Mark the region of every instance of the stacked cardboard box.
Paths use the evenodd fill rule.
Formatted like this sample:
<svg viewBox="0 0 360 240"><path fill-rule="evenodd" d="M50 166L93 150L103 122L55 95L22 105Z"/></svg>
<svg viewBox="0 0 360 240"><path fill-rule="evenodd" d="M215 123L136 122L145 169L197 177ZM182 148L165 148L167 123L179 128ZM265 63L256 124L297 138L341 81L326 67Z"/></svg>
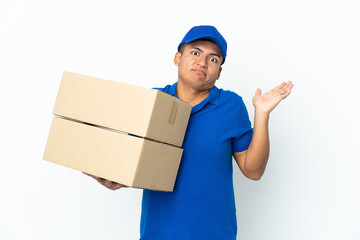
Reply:
<svg viewBox="0 0 360 240"><path fill-rule="evenodd" d="M137 188L150 189L164 191L172 191L175 181L183 150L181 148L191 110L191 105L161 91L131 85L68 72L64 72L62 78L53 113L55 114L49 134L44 154L43 159L129 186Z"/></svg>

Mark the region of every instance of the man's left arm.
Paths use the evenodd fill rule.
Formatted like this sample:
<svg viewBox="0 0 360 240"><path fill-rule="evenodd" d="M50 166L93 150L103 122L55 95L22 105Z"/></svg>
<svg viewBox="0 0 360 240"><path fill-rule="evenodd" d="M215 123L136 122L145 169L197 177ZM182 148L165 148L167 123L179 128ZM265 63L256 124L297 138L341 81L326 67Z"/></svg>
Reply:
<svg viewBox="0 0 360 240"><path fill-rule="evenodd" d="M267 163L270 149L269 142L269 138L268 125L270 112L284 99L290 94L293 84L291 81L281 84L263 95L260 89L257 89L254 97L253 98L253 104L255 108L253 137L247 150L240 152L235 152L233 155L242 173L248 178L255 180L259 180L264 173Z"/></svg>

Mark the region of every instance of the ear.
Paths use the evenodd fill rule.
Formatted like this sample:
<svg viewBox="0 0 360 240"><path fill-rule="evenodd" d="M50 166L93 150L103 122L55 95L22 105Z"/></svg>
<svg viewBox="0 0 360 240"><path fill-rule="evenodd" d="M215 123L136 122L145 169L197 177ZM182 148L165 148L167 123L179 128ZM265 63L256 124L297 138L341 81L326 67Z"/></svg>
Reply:
<svg viewBox="0 0 360 240"><path fill-rule="evenodd" d="M174 64L177 66L179 66L179 64L182 54L179 52L178 51L175 55L174 60Z"/></svg>
<svg viewBox="0 0 360 240"><path fill-rule="evenodd" d="M220 77L222 69L221 65L219 68L217 79L217 81Z"/></svg>

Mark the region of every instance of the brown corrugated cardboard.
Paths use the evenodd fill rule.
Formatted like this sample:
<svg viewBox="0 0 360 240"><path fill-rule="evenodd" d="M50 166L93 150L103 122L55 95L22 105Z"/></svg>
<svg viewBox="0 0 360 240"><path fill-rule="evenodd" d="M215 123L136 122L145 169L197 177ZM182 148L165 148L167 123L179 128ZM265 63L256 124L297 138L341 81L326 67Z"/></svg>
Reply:
<svg viewBox="0 0 360 240"><path fill-rule="evenodd" d="M131 85L102 79L69 72L64 72L62 78L53 113L57 115L129 133L135 135L181 147L191 110L191 105L161 91Z"/></svg>
<svg viewBox="0 0 360 240"><path fill-rule="evenodd" d="M49 161L81 171L85 172L132 187L165 191L172 191L180 162L183 149L166 144L160 143L102 128L57 117L54 117L52 124L43 158Z"/></svg>

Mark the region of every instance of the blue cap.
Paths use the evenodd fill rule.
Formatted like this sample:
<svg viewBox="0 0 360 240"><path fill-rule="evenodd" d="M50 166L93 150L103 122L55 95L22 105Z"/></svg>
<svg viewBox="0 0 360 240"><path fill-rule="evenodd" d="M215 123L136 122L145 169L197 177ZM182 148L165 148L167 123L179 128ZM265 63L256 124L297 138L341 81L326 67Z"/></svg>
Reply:
<svg viewBox="0 0 360 240"><path fill-rule="evenodd" d="M223 56L223 60L222 65L225 61L227 48L227 44L225 39L224 38L218 31L214 26L206 25L199 25L201 26L196 26L190 29L184 37L178 47L178 51L180 51L180 48L182 44L187 43L193 42L193 41L201 39L206 39L216 43L220 50Z"/></svg>

